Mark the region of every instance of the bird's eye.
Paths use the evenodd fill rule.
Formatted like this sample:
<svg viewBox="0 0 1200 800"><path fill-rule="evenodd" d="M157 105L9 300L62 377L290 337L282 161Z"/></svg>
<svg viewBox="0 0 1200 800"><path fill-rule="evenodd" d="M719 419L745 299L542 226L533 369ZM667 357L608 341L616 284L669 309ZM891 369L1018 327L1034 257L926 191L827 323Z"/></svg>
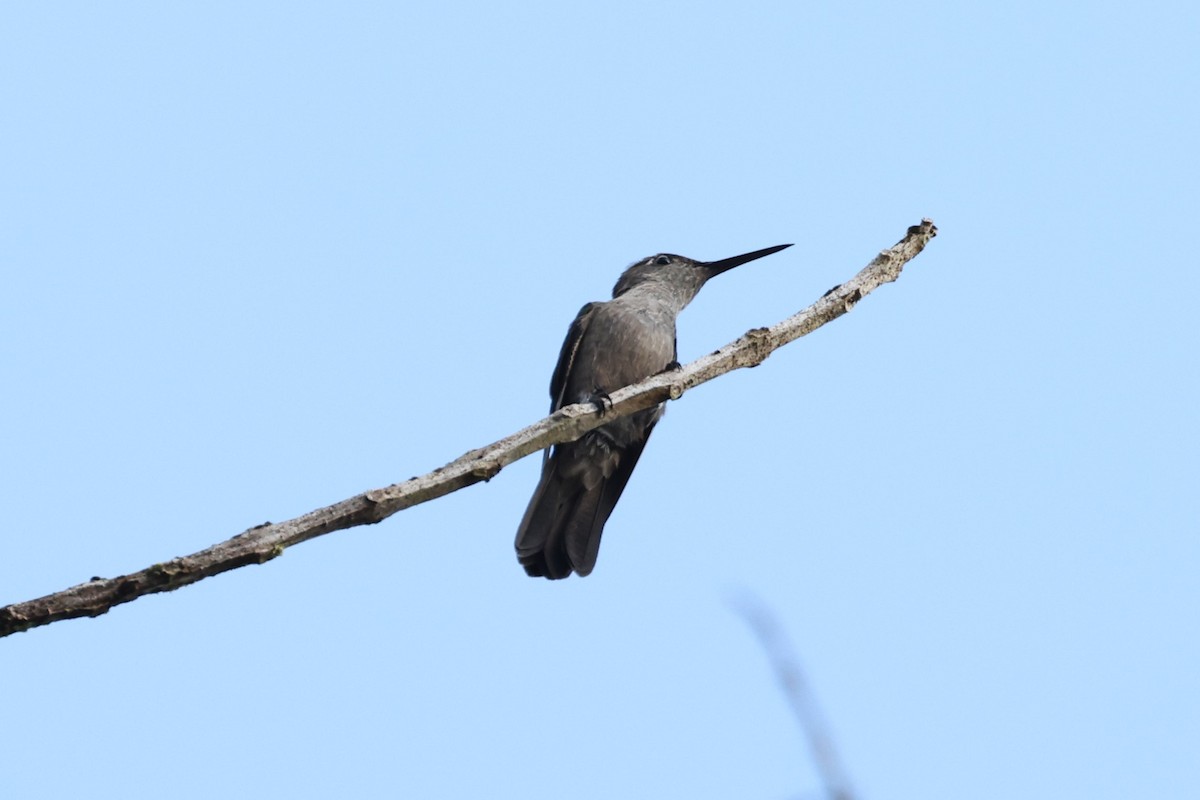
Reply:
<svg viewBox="0 0 1200 800"><path fill-rule="evenodd" d="M667 265L670 263L670 259L666 255L661 255L655 258L655 264L660 265Z"/></svg>

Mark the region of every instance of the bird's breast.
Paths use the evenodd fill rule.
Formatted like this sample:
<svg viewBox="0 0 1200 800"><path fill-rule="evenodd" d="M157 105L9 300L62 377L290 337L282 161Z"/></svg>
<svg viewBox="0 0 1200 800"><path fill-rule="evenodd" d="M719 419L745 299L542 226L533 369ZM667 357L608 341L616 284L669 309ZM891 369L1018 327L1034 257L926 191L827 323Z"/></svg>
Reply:
<svg viewBox="0 0 1200 800"><path fill-rule="evenodd" d="M586 386L574 381L574 393L599 391L610 392L660 372L673 360L675 352L675 327L673 315L664 315L657 309L636 304L624 304L614 301L601 308L591 323L577 359L578 368L574 371Z"/></svg>

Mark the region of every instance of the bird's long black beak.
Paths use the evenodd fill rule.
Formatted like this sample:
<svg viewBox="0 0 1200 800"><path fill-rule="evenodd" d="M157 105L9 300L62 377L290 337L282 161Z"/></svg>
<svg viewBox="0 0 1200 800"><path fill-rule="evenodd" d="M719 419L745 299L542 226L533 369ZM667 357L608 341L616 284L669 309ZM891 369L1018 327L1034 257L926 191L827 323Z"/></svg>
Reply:
<svg viewBox="0 0 1200 800"><path fill-rule="evenodd" d="M748 253L704 264L708 271L710 278L741 265L777 252L792 246L791 244L783 244Z"/></svg>

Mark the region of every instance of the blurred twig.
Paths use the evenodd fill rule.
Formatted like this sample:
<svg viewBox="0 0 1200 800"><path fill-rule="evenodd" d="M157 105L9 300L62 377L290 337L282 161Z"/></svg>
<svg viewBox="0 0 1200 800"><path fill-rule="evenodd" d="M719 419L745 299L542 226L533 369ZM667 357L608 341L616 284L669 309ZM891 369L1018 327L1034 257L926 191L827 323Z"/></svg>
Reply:
<svg viewBox="0 0 1200 800"><path fill-rule="evenodd" d="M809 684L799 659L773 613L754 596L744 593L730 601L734 610L742 616L758 639L763 648L790 707L807 741L816 770L822 782L828 800L854 800L854 794L835 747L830 731Z"/></svg>

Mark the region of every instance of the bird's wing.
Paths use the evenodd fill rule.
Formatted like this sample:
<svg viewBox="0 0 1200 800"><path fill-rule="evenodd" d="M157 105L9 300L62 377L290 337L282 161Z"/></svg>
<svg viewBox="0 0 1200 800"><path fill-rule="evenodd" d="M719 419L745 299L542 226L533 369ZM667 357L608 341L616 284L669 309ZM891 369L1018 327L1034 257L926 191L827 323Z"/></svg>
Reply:
<svg viewBox="0 0 1200 800"><path fill-rule="evenodd" d="M564 396L578 349L585 335L593 313L603 303L593 302L583 306L572 323L562 347L558 361L551 379L550 392L552 402L550 411L552 413L566 404Z"/></svg>

